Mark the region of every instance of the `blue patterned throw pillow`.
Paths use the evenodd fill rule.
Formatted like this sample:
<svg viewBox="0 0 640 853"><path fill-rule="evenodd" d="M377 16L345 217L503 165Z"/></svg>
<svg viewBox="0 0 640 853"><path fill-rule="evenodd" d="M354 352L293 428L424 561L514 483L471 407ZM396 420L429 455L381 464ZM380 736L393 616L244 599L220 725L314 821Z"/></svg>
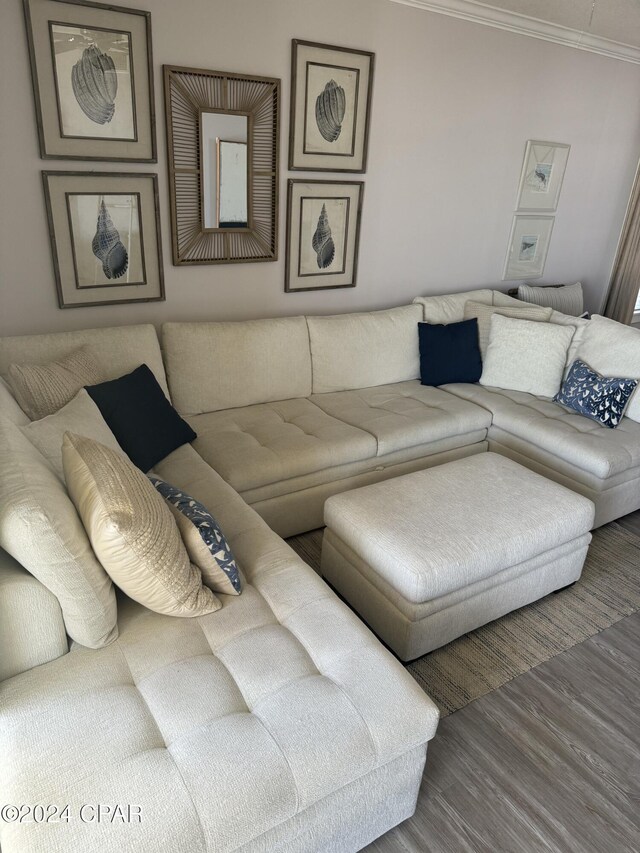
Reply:
<svg viewBox="0 0 640 853"><path fill-rule="evenodd" d="M592 369L584 362L578 359L573 363L567 376L554 400L610 428L616 428L620 423L629 400L637 385L639 380L627 378L604 377Z"/></svg>
<svg viewBox="0 0 640 853"><path fill-rule="evenodd" d="M166 501L175 518L191 561L200 568L204 584L215 592L236 595L241 593L241 582L236 562L224 535L216 521L204 506L191 496L150 473L149 476L151 483Z"/></svg>

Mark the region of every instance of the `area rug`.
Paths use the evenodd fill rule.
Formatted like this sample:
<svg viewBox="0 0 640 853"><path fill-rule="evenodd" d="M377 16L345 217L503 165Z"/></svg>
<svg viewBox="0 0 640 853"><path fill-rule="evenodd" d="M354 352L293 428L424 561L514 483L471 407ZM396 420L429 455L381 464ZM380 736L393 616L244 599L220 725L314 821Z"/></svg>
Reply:
<svg viewBox="0 0 640 853"><path fill-rule="evenodd" d="M407 665L407 670L439 707L442 717L452 713L525 672L593 636L640 609L640 536L614 522L595 531L581 579L575 585L518 610L475 631ZM322 537L319 530L287 540L300 556L318 572Z"/></svg>

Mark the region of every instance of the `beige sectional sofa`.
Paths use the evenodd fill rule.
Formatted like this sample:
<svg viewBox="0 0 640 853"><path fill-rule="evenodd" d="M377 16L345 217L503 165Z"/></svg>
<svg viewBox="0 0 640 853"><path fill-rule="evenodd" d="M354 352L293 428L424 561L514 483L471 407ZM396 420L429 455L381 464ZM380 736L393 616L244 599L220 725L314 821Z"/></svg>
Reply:
<svg viewBox="0 0 640 853"><path fill-rule="evenodd" d="M301 317L233 323L167 323L162 330L162 351L153 327L137 326L0 340L0 376L15 362L45 363L88 343L114 378L146 362L177 408L199 434L193 446L183 445L155 468L157 474L200 500L218 520L239 563L245 586L241 597L220 595L222 610L191 619L160 616L118 594L118 637L101 649L90 649L69 641L58 598L9 556L0 552L0 802L9 804L69 806L69 821L0 821L2 853L69 851L346 851L357 850L413 812L428 743L439 720L435 706L358 619L280 538L321 525L324 500L338 492L493 448L592 498L599 524L640 506L640 424L626 419L617 431L606 430L543 399L475 386L426 387L420 384L416 325L419 321L450 322L462 319L466 299L492 304L508 297L488 290L417 300L414 304L381 312L330 317ZM137 805L141 822L81 820L82 805ZM0 415L16 424L27 422L5 384L0 382ZM576 324L580 338L588 327L558 314L552 321ZM0 524L11 495L0 500Z"/></svg>

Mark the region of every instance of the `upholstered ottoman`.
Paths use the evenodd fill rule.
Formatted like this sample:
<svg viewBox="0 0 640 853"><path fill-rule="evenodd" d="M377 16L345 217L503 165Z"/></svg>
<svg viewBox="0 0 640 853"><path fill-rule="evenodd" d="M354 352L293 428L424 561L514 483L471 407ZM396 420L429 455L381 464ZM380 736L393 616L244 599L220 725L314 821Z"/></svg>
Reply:
<svg viewBox="0 0 640 853"><path fill-rule="evenodd" d="M495 453L484 453L334 496L325 502L325 530L322 552L322 574L402 660L412 660L470 631L579 579L591 538L594 510L593 502Z"/></svg>

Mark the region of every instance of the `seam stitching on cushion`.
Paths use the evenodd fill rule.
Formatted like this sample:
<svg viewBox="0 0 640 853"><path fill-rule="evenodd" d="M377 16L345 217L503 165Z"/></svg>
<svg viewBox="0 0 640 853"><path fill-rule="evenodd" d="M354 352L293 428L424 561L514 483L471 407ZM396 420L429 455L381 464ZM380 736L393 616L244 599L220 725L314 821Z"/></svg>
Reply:
<svg viewBox="0 0 640 853"><path fill-rule="evenodd" d="M273 733L268 727L263 719L258 714L251 712L253 718L257 720L274 744L282 757L291 775L295 792L295 810L294 814L299 814L301 798L298 782L295 774L286 754L285 753L283 748Z"/></svg>

